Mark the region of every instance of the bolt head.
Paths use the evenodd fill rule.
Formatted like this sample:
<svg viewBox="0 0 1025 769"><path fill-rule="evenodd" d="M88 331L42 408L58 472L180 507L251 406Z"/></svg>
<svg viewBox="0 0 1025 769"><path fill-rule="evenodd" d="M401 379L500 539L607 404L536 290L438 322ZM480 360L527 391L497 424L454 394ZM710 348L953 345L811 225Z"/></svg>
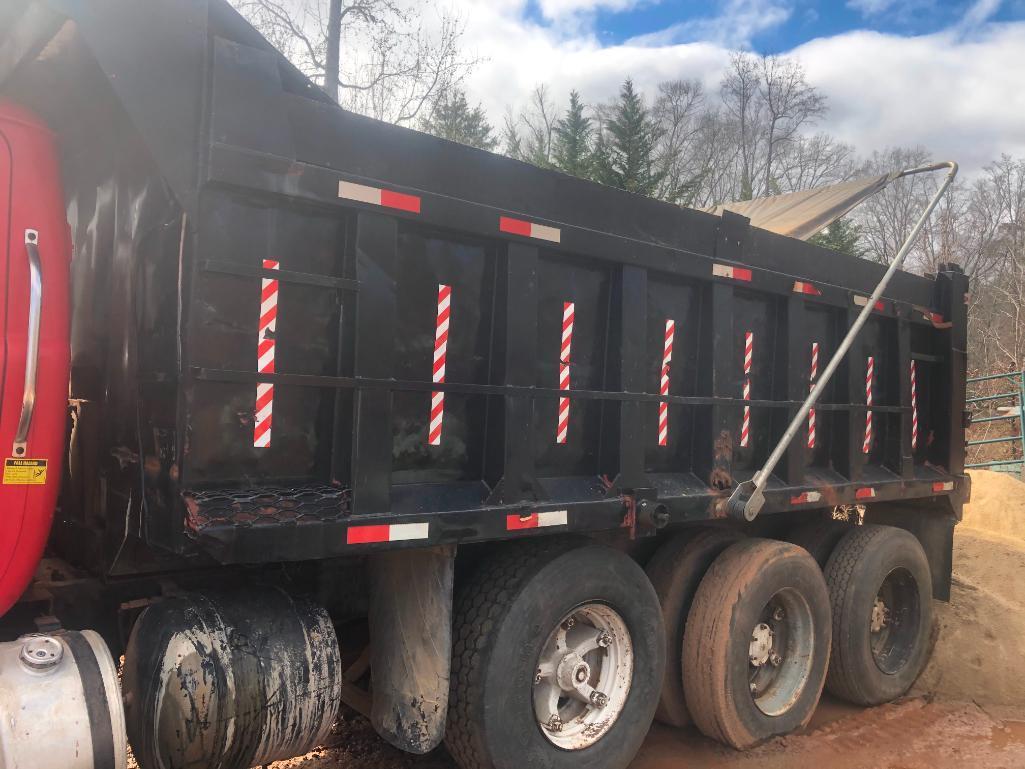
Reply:
<svg viewBox="0 0 1025 769"><path fill-rule="evenodd" d="M609 700L608 695L598 691L593 691L590 695L590 700L595 707L602 708L607 707Z"/></svg>
<svg viewBox="0 0 1025 769"><path fill-rule="evenodd" d="M536 672L534 679L534 684L539 685L542 680L542 672L539 668Z"/></svg>
<svg viewBox="0 0 1025 769"><path fill-rule="evenodd" d="M564 630L568 630L574 627L576 623L575 617L570 617L563 622L562 627Z"/></svg>
<svg viewBox="0 0 1025 769"><path fill-rule="evenodd" d="M608 648L612 643L612 636L607 632L602 632L598 637L597 641L597 645L601 648Z"/></svg>
<svg viewBox="0 0 1025 769"><path fill-rule="evenodd" d="M559 732L563 729L563 724L561 720L557 715L553 715L548 722L547 727L550 731Z"/></svg>
<svg viewBox="0 0 1025 769"><path fill-rule="evenodd" d="M785 610L781 607L777 607L774 611L772 616L775 621L782 621L785 617Z"/></svg>
<svg viewBox="0 0 1025 769"><path fill-rule="evenodd" d="M749 687L752 694L756 694L758 690L757 685L755 682L751 682Z"/></svg>
<svg viewBox="0 0 1025 769"><path fill-rule="evenodd" d="M783 659L778 653L774 653L770 655L769 660L772 665L778 667L782 663Z"/></svg>

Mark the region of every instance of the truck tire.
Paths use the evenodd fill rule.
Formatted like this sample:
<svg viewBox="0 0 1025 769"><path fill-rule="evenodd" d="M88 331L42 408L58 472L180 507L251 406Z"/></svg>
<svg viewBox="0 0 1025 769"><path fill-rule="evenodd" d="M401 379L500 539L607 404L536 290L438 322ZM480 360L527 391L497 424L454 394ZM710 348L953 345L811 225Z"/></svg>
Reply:
<svg viewBox="0 0 1025 769"><path fill-rule="evenodd" d="M800 546L809 552L823 570L832 552L843 537L851 530L852 526L842 521L828 520L817 520L801 524L790 530L785 538L787 542Z"/></svg>
<svg viewBox="0 0 1025 769"><path fill-rule="evenodd" d="M446 746L462 769L585 769L621 769L630 763L651 725L663 676L665 648L662 618L656 595L642 569L624 554L601 546L558 539L513 544L489 561L456 593L454 644Z"/></svg>
<svg viewBox="0 0 1025 769"><path fill-rule="evenodd" d="M792 544L766 539L746 539L729 547L716 559L699 586L686 626L683 657L684 685L688 708L696 726L706 735L738 749L749 748L777 735L787 734L807 724L819 700L826 675L830 645L829 596L821 570L806 551Z"/></svg>
<svg viewBox="0 0 1025 769"><path fill-rule="evenodd" d="M669 726L682 727L691 723L683 687L682 650L685 626L695 594L702 579L714 560L728 547L741 539L743 534L731 529L707 528L679 534L661 546L647 564L646 571L660 602L666 634L666 669L655 719Z"/></svg>
<svg viewBox="0 0 1025 769"><path fill-rule="evenodd" d="M890 526L869 525L856 528L847 534L834 551L825 569L832 610L832 655L827 681L827 689L838 697L859 705L877 705L904 695L918 677L927 659L932 618L932 580L927 558L917 538L907 531Z"/></svg>

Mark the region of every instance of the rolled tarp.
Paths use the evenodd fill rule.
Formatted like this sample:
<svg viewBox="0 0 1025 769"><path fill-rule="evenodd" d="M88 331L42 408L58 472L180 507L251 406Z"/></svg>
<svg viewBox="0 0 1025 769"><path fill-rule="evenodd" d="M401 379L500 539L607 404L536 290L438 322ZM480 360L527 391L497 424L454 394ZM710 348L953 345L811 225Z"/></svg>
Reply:
<svg viewBox="0 0 1025 769"><path fill-rule="evenodd" d="M884 188L891 181L899 176L900 172L864 177L819 188L716 205L705 210L718 216L727 210L749 218L753 226L798 239L806 240L846 214L866 199Z"/></svg>

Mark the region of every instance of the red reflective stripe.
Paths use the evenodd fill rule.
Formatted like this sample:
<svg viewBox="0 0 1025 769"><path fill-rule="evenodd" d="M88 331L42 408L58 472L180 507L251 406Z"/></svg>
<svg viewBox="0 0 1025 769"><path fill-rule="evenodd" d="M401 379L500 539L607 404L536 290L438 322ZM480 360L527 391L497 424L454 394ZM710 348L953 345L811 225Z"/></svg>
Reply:
<svg viewBox="0 0 1025 769"><path fill-rule="evenodd" d="M389 525L374 525L372 526L359 526L349 528L347 532L347 544L364 544L385 542L389 541Z"/></svg>
<svg viewBox="0 0 1025 769"><path fill-rule="evenodd" d="M855 495L857 499L873 498L875 495L875 490L872 488L866 488L858 488Z"/></svg>
<svg viewBox="0 0 1025 769"><path fill-rule="evenodd" d="M384 189L381 189L381 204L382 206L417 214L421 213L421 198L414 196Z"/></svg>
<svg viewBox="0 0 1025 769"><path fill-rule="evenodd" d="M527 237L531 237L531 223L526 221L515 219L508 217L500 216L500 231Z"/></svg>
<svg viewBox="0 0 1025 769"><path fill-rule="evenodd" d="M740 281L751 282L753 278L751 269L735 267L733 269L733 278Z"/></svg>
<svg viewBox="0 0 1025 769"><path fill-rule="evenodd" d="M507 515L506 520L506 526L508 531L538 528L539 524L539 518L537 512L527 516L511 515Z"/></svg>

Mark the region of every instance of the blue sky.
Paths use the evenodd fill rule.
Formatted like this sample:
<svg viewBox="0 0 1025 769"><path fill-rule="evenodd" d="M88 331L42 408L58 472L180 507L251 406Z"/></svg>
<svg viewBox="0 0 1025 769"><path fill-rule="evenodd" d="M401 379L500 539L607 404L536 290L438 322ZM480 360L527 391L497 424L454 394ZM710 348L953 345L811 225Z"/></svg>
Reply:
<svg viewBox="0 0 1025 769"><path fill-rule="evenodd" d="M814 39L856 30L867 30L911 36L938 32L957 22L974 3L963 0L921 0L917 2L899 2L895 0L853 0L849 2L821 0L801 0L793 3L778 3L786 15L784 23L756 33L750 41L751 47L760 52L775 53L788 50ZM654 33L681 23L699 21L715 15L715 3L689 0L648 0L623 10L600 7L593 14L594 30L604 44L618 44L642 35ZM1017 2L1003 2L989 18L993 23L1025 19L1025 0ZM527 15L541 24L548 22L539 1L528 2Z"/></svg>
<svg viewBox="0 0 1025 769"><path fill-rule="evenodd" d="M810 130L827 131L865 155L896 146L923 146L938 159L958 159L969 174L1005 154L1025 158L1025 0L650 0L447 0L466 20L465 40L482 58L466 85L469 98L483 105L498 127L508 112L524 106L537 86L545 85L559 108L571 88L579 91L587 103L605 102L628 76L650 100L662 81L685 78L700 81L713 104L733 50L789 55L802 63L809 81L827 98L829 113Z"/></svg>

